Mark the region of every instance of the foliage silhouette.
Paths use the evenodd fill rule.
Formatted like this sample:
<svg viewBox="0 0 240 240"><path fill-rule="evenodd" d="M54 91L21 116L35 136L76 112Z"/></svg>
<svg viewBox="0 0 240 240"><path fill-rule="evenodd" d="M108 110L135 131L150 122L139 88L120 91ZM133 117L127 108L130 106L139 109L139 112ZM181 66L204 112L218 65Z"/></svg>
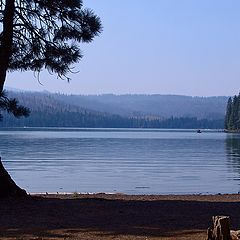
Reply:
<svg viewBox="0 0 240 240"><path fill-rule="evenodd" d="M4 71L9 70L13 71L18 70L24 71L29 70L40 72L44 68L48 69L51 73L56 73L60 78L64 78L68 80L67 74L72 71L71 66L82 58L81 50L78 43L87 42L91 42L101 31L101 23L99 18L94 14L92 10L87 9L83 9L82 0L55 0L51 1L43 0L2 0L0 3L0 22L2 30L0 37L0 57L1 61L0 72L0 90L2 90L4 83Z"/></svg>
<svg viewBox="0 0 240 240"><path fill-rule="evenodd" d="M18 100L15 98L8 98L6 92L4 91L3 90L0 94L0 110L3 110L9 112L7 113L12 113L14 117L19 118L22 116L28 117L30 113L30 110L27 108L21 105L19 105ZM0 120L2 120L2 115L0 112Z"/></svg>
<svg viewBox="0 0 240 240"><path fill-rule="evenodd" d="M29 115L29 110L18 104L17 100L8 98L3 90L8 71L34 71L40 73L41 69L46 69L51 73L56 73L58 77L69 81L68 73L72 71L72 65L80 60L82 56L79 44L84 42L89 43L101 32L101 23L99 17L94 14L92 10L82 8L83 4L81 0L21 0L0 0L0 110L4 110L12 114L17 117ZM0 169L0 183L7 183L5 184L0 184L0 196L9 195L14 195L18 192L22 195L22 191L16 191L18 187L13 184L7 184L9 177L3 166Z"/></svg>

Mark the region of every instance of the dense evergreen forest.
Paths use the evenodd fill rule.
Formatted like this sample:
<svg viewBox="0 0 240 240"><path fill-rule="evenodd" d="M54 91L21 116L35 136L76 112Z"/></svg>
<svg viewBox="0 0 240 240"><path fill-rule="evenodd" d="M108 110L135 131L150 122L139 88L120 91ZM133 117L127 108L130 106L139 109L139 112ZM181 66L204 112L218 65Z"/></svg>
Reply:
<svg viewBox="0 0 240 240"><path fill-rule="evenodd" d="M9 115L4 115L3 121L0 123L0 127L78 127L101 128L159 128L200 129L223 129L223 120L211 120L203 119L199 120L196 118L171 118L162 120L158 119L140 118L125 118L118 115L95 114L87 111L85 112L72 112L67 110L58 112L52 112L50 108L43 111L32 111L30 117L23 119L16 119Z"/></svg>
<svg viewBox="0 0 240 240"><path fill-rule="evenodd" d="M239 131L240 129L240 93L237 97L236 94L233 98L229 98L228 100L226 112L225 121L225 129L228 130L234 130Z"/></svg>
<svg viewBox="0 0 240 240"><path fill-rule="evenodd" d="M80 107L80 103L75 105L65 101L66 95L47 94L39 93L11 92L11 96L19 99L20 103L26 107L30 108L31 112L30 117L26 118L17 119L7 113L3 113L3 118L0 123L0 127L74 127L109 128L174 128L197 129L220 129L224 128L224 118L208 119L200 119L196 117L162 117L155 115L148 115L140 114L137 116L129 115L129 116L105 112L97 111ZM159 108L161 107L161 103L159 103Z"/></svg>

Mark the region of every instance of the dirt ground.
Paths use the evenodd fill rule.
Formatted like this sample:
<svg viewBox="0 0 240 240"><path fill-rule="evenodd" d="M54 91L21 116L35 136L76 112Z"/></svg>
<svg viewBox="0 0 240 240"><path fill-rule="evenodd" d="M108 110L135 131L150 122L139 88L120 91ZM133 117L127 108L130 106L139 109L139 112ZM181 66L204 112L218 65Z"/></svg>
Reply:
<svg viewBox="0 0 240 240"><path fill-rule="evenodd" d="M232 229L240 229L240 195L214 195L204 196L200 195L172 196L134 196L118 194L104 194L84 195L80 194L64 195L49 195L36 195L32 196L27 199L4 199L0 200L0 239L8 240L13 239L41 239L48 240L53 239L57 240L64 239L84 239L88 240L93 239L108 240L112 239L116 240L120 239L124 240L137 239L156 239L169 240L178 239L183 240L202 239L206 239L206 230L211 224L211 217L214 215L226 215L230 216Z"/></svg>

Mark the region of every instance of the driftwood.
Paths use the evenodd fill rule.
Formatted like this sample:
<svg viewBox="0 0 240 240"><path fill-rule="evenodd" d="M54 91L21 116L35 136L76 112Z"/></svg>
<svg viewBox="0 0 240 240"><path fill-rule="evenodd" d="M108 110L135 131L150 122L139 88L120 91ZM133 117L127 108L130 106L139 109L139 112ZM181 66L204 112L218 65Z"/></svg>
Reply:
<svg viewBox="0 0 240 240"><path fill-rule="evenodd" d="M207 240L239 240L240 238L240 232L238 231L230 231L230 220L228 216L213 216L212 218L213 222L213 226L207 229Z"/></svg>

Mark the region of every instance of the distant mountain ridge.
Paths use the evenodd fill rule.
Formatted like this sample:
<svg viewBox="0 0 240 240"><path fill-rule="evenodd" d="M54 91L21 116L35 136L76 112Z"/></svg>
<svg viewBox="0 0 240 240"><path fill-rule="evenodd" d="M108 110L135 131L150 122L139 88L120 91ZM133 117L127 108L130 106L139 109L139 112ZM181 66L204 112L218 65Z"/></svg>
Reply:
<svg viewBox="0 0 240 240"><path fill-rule="evenodd" d="M53 97L66 103L97 111L102 112L106 112L112 114L116 114L127 117L152 116L158 117L163 119L172 117L196 117L199 119L219 119L224 118L228 97L223 96L215 97L195 97L176 95L160 95L156 94L152 95L130 95L132 94L120 95L107 94L101 95L70 95L54 94Z"/></svg>
<svg viewBox="0 0 240 240"><path fill-rule="evenodd" d="M4 118L0 125L1 127L16 126L30 126L83 127L123 127L172 128L223 128L223 121L228 97L193 97L173 95L132 95L128 94L124 95L115 95L111 94L99 95L68 95L44 92L32 92L10 91L8 93L10 97L17 98L21 104L31 109L31 114L29 118L17 120L5 113Z"/></svg>

